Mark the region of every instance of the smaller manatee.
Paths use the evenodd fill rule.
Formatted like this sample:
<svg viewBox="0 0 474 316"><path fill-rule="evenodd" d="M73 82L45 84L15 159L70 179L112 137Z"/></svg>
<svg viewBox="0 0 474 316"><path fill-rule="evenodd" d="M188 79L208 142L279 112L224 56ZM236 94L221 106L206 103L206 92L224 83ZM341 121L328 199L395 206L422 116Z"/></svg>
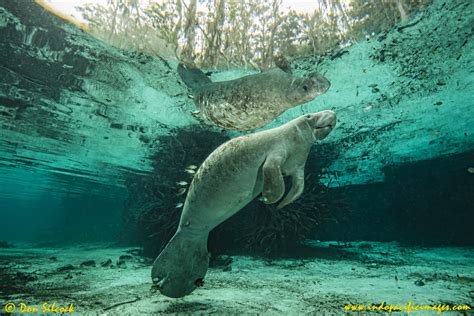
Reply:
<svg viewBox="0 0 474 316"><path fill-rule="evenodd" d="M228 129L243 131L259 128L269 123L286 110L311 101L328 90L330 86L330 82L320 74L313 73L306 77L298 78L279 68L272 69L258 74L250 75L233 80L218 82L213 82L200 70L180 63L178 67L178 73L188 87L192 89L194 96L194 100L202 114L213 123L218 126Z"/></svg>

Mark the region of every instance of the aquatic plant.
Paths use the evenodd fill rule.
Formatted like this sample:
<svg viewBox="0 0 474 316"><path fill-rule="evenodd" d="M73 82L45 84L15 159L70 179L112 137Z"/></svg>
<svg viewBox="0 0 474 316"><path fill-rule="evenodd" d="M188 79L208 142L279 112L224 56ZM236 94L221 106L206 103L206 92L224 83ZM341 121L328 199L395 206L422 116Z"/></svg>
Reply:
<svg viewBox="0 0 474 316"><path fill-rule="evenodd" d="M283 209L277 210L275 205L267 205L256 199L238 213L212 231L209 238L209 249L211 253L230 252L245 252L259 255L272 256L282 256L294 252L301 242L307 239L318 238L318 227L329 221L333 220L333 214L331 210L337 209L339 216L348 210L344 190L333 190L325 186L320 182L320 178L328 164L338 156L338 146L324 144L314 146L307 160L304 192L301 197ZM287 191L290 186L290 181L286 181Z"/></svg>
<svg viewBox="0 0 474 316"><path fill-rule="evenodd" d="M267 205L257 200L252 203L238 214L239 216L232 218L226 223L219 227L210 235L210 253L223 251L240 252L244 251L249 253L269 256L282 255L292 251L297 243L309 238L321 223L327 218L329 211L324 201L326 188L312 181L308 186L312 187L302 197L283 209L277 210L275 205Z"/></svg>
<svg viewBox="0 0 474 316"><path fill-rule="evenodd" d="M13 246L6 241L2 240L0 240L0 248L13 248Z"/></svg>
<svg viewBox="0 0 474 316"><path fill-rule="evenodd" d="M144 248L144 254L153 257L157 255L176 231L185 197L182 192L186 185L191 182L193 173L188 166L201 164L213 150L228 139L224 134L199 127L193 127L189 129L179 129L168 135L158 137L159 147L153 158L154 172L151 176L131 178L128 182L129 195L124 226L127 230L122 239L141 244ZM331 218L331 208L338 208L340 214L345 207L343 193L327 195L330 190L320 183L320 174L324 172L324 168L337 156L338 147L329 145L318 145L313 148L307 163L304 194L297 200L283 209L277 210L275 205L267 205L256 199L235 215L213 230L209 237L209 249L212 255L235 252L244 252L262 255L274 255L287 253L301 241L314 237L318 226ZM291 187L289 182L287 188Z"/></svg>
<svg viewBox="0 0 474 316"><path fill-rule="evenodd" d="M151 159L153 163L153 174L144 176L135 176L128 179L127 186L129 193L124 219L124 233L121 240L143 245L145 255L156 256L175 232L180 218L182 207L186 197L186 192L182 190L191 182L193 174L189 170L188 166L199 166L216 147L230 139L219 131L205 129L198 126L193 126L188 128L174 130L168 135L161 135L155 140L159 143L156 154Z"/></svg>

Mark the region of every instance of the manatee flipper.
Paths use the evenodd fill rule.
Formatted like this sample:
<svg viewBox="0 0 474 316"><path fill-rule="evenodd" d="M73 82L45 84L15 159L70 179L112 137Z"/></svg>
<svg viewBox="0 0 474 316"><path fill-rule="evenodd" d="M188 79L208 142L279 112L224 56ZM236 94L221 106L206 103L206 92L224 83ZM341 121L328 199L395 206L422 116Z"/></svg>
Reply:
<svg viewBox="0 0 474 316"><path fill-rule="evenodd" d="M302 168L297 170L293 176L292 174L292 185L289 191L285 197L279 204L276 209L280 209L291 203L300 197L304 189L304 167Z"/></svg>
<svg viewBox="0 0 474 316"><path fill-rule="evenodd" d="M179 229L156 259L153 264L151 276L156 288L163 294L169 297L176 298L182 297L189 294L199 286L203 286L203 281L209 265L209 257L207 247L207 234L203 236L196 236L196 234L189 234Z"/></svg>
<svg viewBox="0 0 474 316"><path fill-rule="evenodd" d="M177 70L180 76L183 81L190 89L195 91L200 87L204 85L212 83L212 82L200 69L190 66L184 65L183 63L179 63Z"/></svg>
<svg viewBox="0 0 474 316"><path fill-rule="evenodd" d="M263 166L263 190L262 194L263 198L262 201L267 204L271 204L275 203L280 200L283 195L285 191L285 186L283 176L281 171L281 167L284 159L282 155L277 154L273 154L268 156Z"/></svg>

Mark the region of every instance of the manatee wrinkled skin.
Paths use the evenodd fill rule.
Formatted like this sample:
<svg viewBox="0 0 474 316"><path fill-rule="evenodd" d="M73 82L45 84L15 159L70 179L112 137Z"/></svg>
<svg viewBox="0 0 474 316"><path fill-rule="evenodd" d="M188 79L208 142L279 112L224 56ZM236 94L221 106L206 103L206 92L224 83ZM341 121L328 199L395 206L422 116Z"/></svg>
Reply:
<svg viewBox="0 0 474 316"><path fill-rule="evenodd" d="M177 231L165 248L155 260L152 270L152 279L159 291L166 296L176 298L186 296L199 286L201 286L209 264L207 245L208 234L212 229L237 212L261 193L263 203L272 204L280 201L278 209L288 205L301 195L304 185L304 167L311 147L314 141L324 139L336 125L336 114L330 110L304 115L276 128L235 138L223 144L210 154L197 171L190 186ZM292 184L287 194L282 200L285 190L284 176L291 176Z"/></svg>
<svg viewBox="0 0 474 316"><path fill-rule="evenodd" d="M187 68L181 64L177 67L179 73L184 82L192 89L195 101L201 113L215 125L228 129L243 131L259 128L269 123L286 110L308 102L327 91L331 83L321 75L314 73L306 77L298 78L278 68L233 80L218 82L212 82L199 70L195 68Z"/></svg>

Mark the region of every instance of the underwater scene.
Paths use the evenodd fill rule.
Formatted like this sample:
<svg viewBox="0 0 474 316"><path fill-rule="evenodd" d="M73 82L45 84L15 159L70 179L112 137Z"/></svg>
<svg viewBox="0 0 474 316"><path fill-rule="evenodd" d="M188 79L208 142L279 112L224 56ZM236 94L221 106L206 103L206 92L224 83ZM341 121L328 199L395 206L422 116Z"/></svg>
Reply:
<svg viewBox="0 0 474 316"><path fill-rule="evenodd" d="M473 315L474 295L474 0L0 0L0 314L158 315L247 314L282 315L318 314L351 315Z"/></svg>

